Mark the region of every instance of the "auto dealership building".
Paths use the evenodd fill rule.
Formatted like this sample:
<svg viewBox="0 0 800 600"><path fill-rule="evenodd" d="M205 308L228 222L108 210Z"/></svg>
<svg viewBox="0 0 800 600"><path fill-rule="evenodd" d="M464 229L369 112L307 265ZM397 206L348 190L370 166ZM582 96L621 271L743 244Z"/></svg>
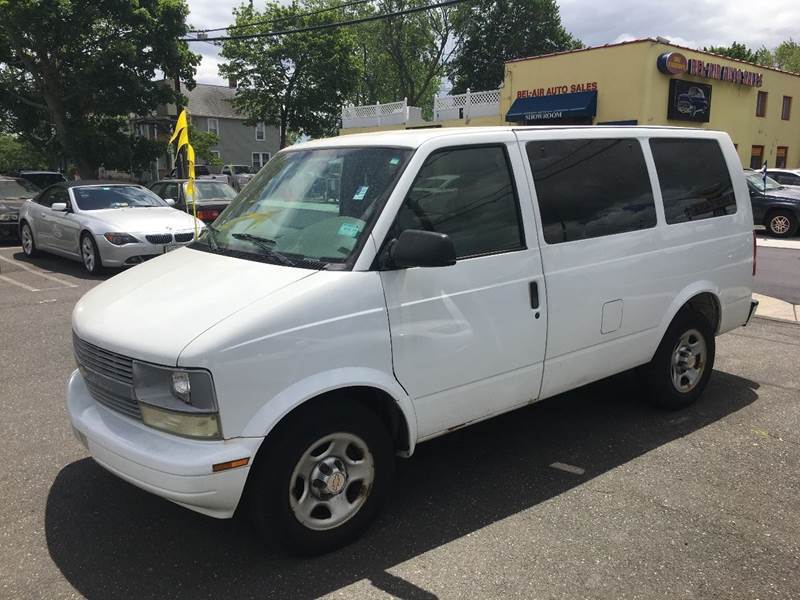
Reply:
<svg viewBox="0 0 800 600"><path fill-rule="evenodd" d="M388 104L375 107L346 107L343 111L343 133L403 128L517 124L524 125L661 125L695 127L729 132L744 166L760 167L766 161L770 167L800 168L800 108L793 105L800 100L800 75L674 45L665 40L648 38L639 40L509 61L506 65L504 82L500 89L434 98L433 121L422 121L419 110L401 103L391 111Z"/></svg>

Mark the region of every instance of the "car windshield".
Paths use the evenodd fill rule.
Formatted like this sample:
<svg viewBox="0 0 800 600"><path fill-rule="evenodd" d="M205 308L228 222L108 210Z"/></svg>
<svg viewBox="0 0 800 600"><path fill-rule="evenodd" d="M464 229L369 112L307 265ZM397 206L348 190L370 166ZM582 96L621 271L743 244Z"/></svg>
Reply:
<svg viewBox="0 0 800 600"><path fill-rule="evenodd" d="M778 182L767 176L764 180L760 174L754 173L746 176L751 185L759 191L764 190L768 191L780 189L783 187Z"/></svg>
<svg viewBox="0 0 800 600"><path fill-rule="evenodd" d="M246 165L234 165L231 167L233 174L248 174L252 173L251 167Z"/></svg>
<svg viewBox="0 0 800 600"><path fill-rule="evenodd" d="M10 199L31 198L40 190L35 185L23 179L16 179L12 180L8 180L0 181L0 199Z"/></svg>
<svg viewBox="0 0 800 600"><path fill-rule="evenodd" d="M207 182L195 181L195 192L193 200L201 201L218 199L227 200L232 200L236 195L236 191L227 184L222 182L212 181ZM184 194L188 199L189 195L186 192L187 183L184 183Z"/></svg>
<svg viewBox="0 0 800 600"><path fill-rule="evenodd" d="M152 192L141 187L118 185L116 186L101 186L77 187L72 190L79 209L86 211L108 209L139 207L147 208L168 206L164 201Z"/></svg>
<svg viewBox="0 0 800 600"><path fill-rule="evenodd" d="M319 263L344 263L350 259L394 185L411 151L406 149L378 147L354 147L288 151L278 154L269 162L237 197L200 241L216 251L231 251L245 258L252 255L259 260L319 268Z"/></svg>

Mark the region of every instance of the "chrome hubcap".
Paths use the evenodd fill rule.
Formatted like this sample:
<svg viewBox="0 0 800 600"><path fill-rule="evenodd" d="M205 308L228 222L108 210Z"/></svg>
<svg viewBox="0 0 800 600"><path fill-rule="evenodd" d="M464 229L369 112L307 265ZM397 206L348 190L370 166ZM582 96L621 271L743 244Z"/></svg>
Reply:
<svg viewBox="0 0 800 600"><path fill-rule="evenodd" d="M32 235L29 228L26 224L22 229L21 236L23 249L26 254L30 254L32 250L33 244Z"/></svg>
<svg viewBox="0 0 800 600"><path fill-rule="evenodd" d="M367 498L374 479L374 460L365 442L357 436L347 432L339 432L324 437L312 444L304 453L295 467L289 483L289 500L291 508L299 522L310 529L319 530L331 529L341 525L351 518L360 510Z"/></svg>
<svg viewBox="0 0 800 600"><path fill-rule="evenodd" d="M82 244L82 252L84 263L86 267L90 271L94 269L95 258L94 255L94 250L91 242L89 238L84 237Z"/></svg>
<svg viewBox="0 0 800 600"><path fill-rule="evenodd" d="M678 391L685 393L691 391L700 380L704 372L706 365L707 350L704 338L700 332L691 328L682 335L673 352L671 366L671 376L673 384Z"/></svg>
<svg viewBox="0 0 800 600"><path fill-rule="evenodd" d="M788 232L790 227L790 223L789 218L783 215L777 215L771 219L770 223L770 227L773 232L779 234L783 234Z"/></svg>

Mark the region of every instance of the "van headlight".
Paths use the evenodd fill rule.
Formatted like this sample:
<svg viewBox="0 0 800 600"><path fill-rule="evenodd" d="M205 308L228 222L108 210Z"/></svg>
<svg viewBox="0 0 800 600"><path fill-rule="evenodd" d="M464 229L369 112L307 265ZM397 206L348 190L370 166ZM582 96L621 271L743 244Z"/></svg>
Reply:
<svg viewBox="0 0 800 600"><path fill-rule="evenodd" d="M133 376L134 392L145 424L156 429L186 437L201 439L221 439L222 435L213 381L210 372L199 369L185 369L164 367L133 361Z"/></svg>

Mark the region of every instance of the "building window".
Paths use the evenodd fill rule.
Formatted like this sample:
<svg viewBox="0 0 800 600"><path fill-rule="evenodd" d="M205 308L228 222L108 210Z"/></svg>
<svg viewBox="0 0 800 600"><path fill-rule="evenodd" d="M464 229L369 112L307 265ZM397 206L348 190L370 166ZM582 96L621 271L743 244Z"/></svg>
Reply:
<svg viewBox="0 0 800 600"><path fill-rule="evenodd" d="M788 147L782 146L784 147L778 146L776 152L775 168L785 169L787 164Z"/></svg>
<svg viewBox="0 0 800 600"><path fill-rule="evenodd" d="M260 122L255 125L255 137L256 141L264 141L266 138L266 130L265 123Z"/></svg>
<svg viewBox="0 0 800 600"><path fill-rule="evenodd" d="M792 98L788 96L783 96L782 103L782 107L781 116L782 120L789 120L791 111L791 104Z"/></svg>
<svg viewBox="0 0 800 600"><path fill-rule="evenodd" d="M757 117L763 117L766 115L767 105L767 99L768 95L767 92L759 91L757 95L757 99L756 114Z"/></svg>
<svg viewBox="0 0 800 600"><path fill-rule="evenodd" d="M266 152L252 152L252 165L255 170L259 170L269 161L270 157L270 153Z"/></svg>
<svg viewBox="0 0 800 600"><path fill-rule="evenodd" d="M213 133L219 137L219 123L217 118L207 118L207 132Z"/></svg>
<svg viewBox="0 0 800 600"><path fill-rule="evenodd" d="M753 145L751 151L750 168L755 169L761 169L763 162L764 150L764 146L760 145Z"/></svg>

